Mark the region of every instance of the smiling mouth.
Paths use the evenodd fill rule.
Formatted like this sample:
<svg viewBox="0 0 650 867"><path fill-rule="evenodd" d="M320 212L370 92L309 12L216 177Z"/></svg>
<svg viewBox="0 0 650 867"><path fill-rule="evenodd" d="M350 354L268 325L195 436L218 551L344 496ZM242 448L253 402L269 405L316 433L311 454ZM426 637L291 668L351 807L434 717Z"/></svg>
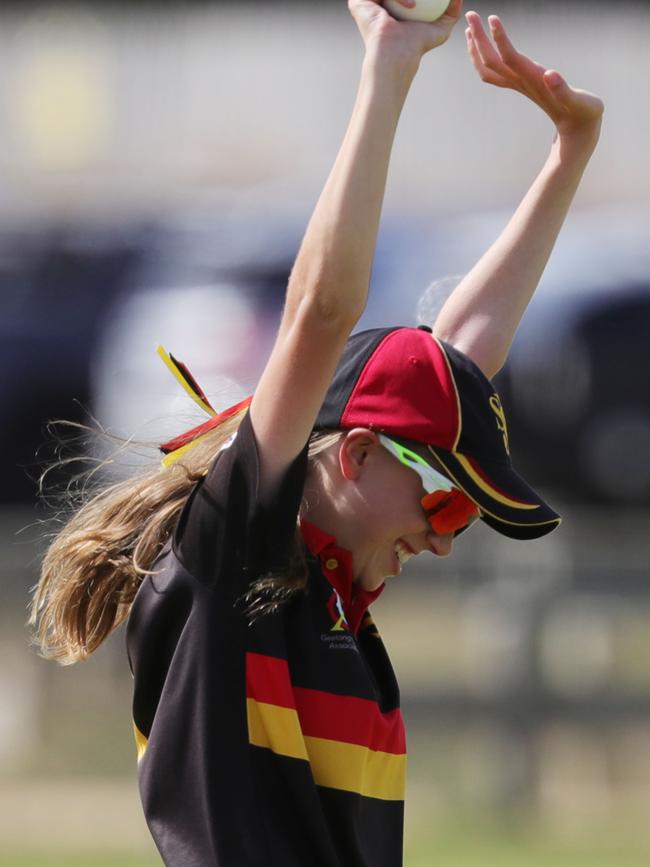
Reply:
<svg viewBox="0 0 650 867"><path fill-rule="evenodd" d="M398 558L400 565L404 564L414 556L414 553L409 547L399 540L394 544L394 550Z"/></svg>

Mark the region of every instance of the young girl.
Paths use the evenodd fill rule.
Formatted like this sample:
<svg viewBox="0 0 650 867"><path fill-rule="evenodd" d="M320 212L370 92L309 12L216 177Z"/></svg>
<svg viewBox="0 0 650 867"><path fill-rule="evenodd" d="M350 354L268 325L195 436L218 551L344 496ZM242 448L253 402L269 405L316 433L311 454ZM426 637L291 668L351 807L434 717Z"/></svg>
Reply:
<svg viewBox="0 0 650 867"><path fill-rule="evenodd" d="M453 0L444 17L432 24L398 23L374 0L350 0L349 7L366 45L359 91L348 130L305 235L290 278L278 338L253 397L165 446L165 465L96 495L64 528L47 553L31 616L45 653L67 663L86 657L128 615L128 654L134 677L134 718L140 789L147 821L165 863L177 867L307 867L395 867L401 865L405 746L397 683L368 607L407 559L425 552L446 557L454 541L477 517L507 536L524 539L541 536L559 524L559 518L511 468L505 413L489 380L503 363L520 318L537 283L599 134L602 103L515 51L498 17L489 18L490 37L476 13L467 13L467 46L473 63L483 81L521 92L547 113L557 129L548 160L503 234L451 295L433 328L388 328L349 335L364 309L391 147L400 113L423 54L445 42L460 15L462 0ZM206 401L187 373L180 371L193 391Z"/></svg>

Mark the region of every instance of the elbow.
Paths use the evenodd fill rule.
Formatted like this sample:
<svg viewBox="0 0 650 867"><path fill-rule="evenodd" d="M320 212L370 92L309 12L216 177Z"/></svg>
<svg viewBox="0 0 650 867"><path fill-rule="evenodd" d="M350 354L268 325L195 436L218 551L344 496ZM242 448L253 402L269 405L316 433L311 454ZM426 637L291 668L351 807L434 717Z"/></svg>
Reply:
<svg viewBox="0 0 650 867"><path fill-rule="evenodd" d="M309 292L302 298L297 315L298 319L304 323L308 323L313 328L330 332L340 332L349 335L363 314L365 305L343 304L340 299L331 297L327 293L314 291L313 295Z"/></svg>
<svg viewBox="0 0 650 867"><path fill-rule="evenodd" d="M326 292L316 293L314 298L307 301L311 314L317 317L323 324L342 325L350 330L356 325L364 312L366 295L364 295L363 302L359 301L355 302L345 301L338 297L331 297Z"/></svg>
<svg viewBox="0 0 650 867"><path fill-rule="evenodd" d="M301 334L314 344L328 345L332 342L342 346L348 338L364 310L334 302L318 293L306 292L298 299L293 299L288 296L280 327L280 331L287 335L288 333Z"/></svg>
<svg viewBox="0 0 650 867"><path fill-rule="evenodd" d="M292 273L288 286L284 318L290 322L297 320L329 330L341 329L351 331L361 317L365 309L368 291L368 286L360 288L354 279L343 273L330 273L324 274L299 275Z"/></svg>

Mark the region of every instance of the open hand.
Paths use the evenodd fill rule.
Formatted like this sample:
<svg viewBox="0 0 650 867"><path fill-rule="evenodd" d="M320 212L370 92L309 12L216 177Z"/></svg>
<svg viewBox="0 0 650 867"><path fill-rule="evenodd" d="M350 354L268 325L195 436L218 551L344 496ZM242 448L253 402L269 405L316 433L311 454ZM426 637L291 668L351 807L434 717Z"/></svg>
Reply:
<svg viewBox="0 0 650 867"><path fill-rule="evenodd" d="M578 134L586 134L598 137L604 107L602 101L592 93L571 87L557 71L548 69L515 50L499 17L493 14L488 20L492 39L487 35L479 13L469 11L466 15L468 26L465 32L469 55L482 81L496 86L515 90L529 98L545 112L555 124L560 136L572 136Z"/></svg>

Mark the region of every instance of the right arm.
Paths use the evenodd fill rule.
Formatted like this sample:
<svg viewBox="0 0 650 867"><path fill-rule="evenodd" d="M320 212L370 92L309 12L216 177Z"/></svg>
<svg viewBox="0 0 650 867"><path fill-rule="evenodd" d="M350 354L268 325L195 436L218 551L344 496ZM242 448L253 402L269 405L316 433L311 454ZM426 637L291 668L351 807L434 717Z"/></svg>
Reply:
<svg viewBox="0 0 650 867"><path fill-rule="evenodd" d="M446 41L460 15L462 0L454 0L443 18L432 24L397 23L375 0L350 0L349 6L366 46L357 98L345 137L310 221L289 280L285 306L276 342L254 395L250 412L261 460L261 485L270 488L306 443L348 336L365 307L390 156L400 114L423 54Z"/></svg>
<svg viewBox="0 0 650 867"><path fill-rule="evenodd" d="M528 58L514 48L500 19L496 15L489 18L493 43L488 37L476 12L469 12L467 34L469 55L483 82L520 92L542 109L555 125L556 134L548 160L500 237L458 285L441 310L434 325L434 333L465 353L491 378L504 364L518 325L543 273L583 174L599 138L603 109L601 100L589 92L573 88L555 70L549 70Z"/></svg>

